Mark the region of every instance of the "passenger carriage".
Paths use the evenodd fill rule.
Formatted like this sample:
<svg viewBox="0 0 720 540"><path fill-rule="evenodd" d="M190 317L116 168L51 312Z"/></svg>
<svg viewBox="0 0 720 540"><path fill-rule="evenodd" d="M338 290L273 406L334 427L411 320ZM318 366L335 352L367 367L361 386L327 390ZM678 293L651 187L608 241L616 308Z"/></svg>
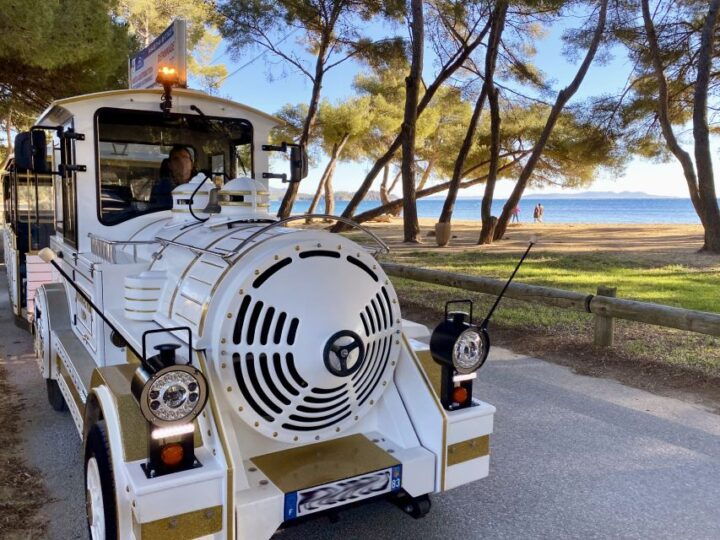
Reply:
<svg viewBox="0 0 720 540"><path fill-rule="evenodd" d="M83 441L89 530L93 538L267 538L295 519L384 495L418 518L429 510L429 496L487 476L494 407L472 396L472 384L489 348L485 327L474 326L466 313L451 312L433 335L433 352L426 327L402 319L398 297L370 248L338 234L286 225L269 214L268 177L281 176L270 171L270 152L292 150L290 182L302 178L304 151L291 145L269 146L269 136L278 119L250 107L200 92L167 87L163 90L121 90L58 100L43 113L21 143L10 194L5 187L5 239L13 310L32 310L36 350L52 408L68 410ZM175 187L167 203L152 197L170 148L178 143L190 149L198 172L189 182ZM37 257L45 274L28 305L31 257ZM366 231L376 252L387 249L380 239ZM36 210L27 215L24 201L35 201ZM24 181L30 182L30 195L19 189ZM53 218L45 212L55 200Z"/></svg>

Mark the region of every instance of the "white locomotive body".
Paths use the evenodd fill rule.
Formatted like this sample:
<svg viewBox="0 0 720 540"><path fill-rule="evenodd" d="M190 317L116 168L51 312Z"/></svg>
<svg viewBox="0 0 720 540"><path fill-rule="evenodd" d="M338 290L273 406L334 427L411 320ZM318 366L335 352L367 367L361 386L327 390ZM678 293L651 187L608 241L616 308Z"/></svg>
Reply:
<svg viewBox="0 0 720 540"><path fill-rule="evenodd" d="M374 496L393 496L416 517L429 508L427 496L487 476L494 407L469 396L466 407L450 407L441 397L441 368L431 358L426 327L403 320L395 290L371 251L346 236L288 225L268 215L268 152L262 148L276 119L250 108L194 91L175 90L172 114L156 112L160 90L103 93L57 102L38 121L39 127L59 126L57 146L64 149L58 157L56 232L42 256L53 265L53 282L40 287L35 296L35 340L52 406L59 410L67 406L85 443L88 520L93 538L269 538L286 521ZM206 171L174 189L167 206L155 207L147 179L156 176L173 143L192 148L196 164L207 164ZM204 179L215 176L220 189Z"/></svg>

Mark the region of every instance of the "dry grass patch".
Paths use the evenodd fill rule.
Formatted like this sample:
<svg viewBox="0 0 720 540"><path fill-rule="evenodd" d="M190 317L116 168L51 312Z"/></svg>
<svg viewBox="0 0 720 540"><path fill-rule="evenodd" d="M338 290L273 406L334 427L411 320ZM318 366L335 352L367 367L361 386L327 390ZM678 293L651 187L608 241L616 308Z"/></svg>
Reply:
<svg viewBox="0 0 720 540"><path fill-rule="evenodd" d="M39 509L48 502L48 495L45 489L41 474L37 471L27 466L21 457L21 442L17 435L19 431L18 421L21 407L16 391L7 381L7 374L3 366L0 366L0 530L2 539L26 539L43 538L45 534L45 526L37 517Z"/></svg>

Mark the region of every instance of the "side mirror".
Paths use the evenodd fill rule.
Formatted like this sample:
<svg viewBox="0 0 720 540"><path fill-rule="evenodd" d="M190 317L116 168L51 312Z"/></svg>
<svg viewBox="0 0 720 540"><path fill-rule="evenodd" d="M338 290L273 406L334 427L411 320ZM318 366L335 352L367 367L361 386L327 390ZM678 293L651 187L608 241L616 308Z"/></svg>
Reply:
<svg viewBox="0 0 720 540"><path fill-rule="evenodd" d="M299 182L308 175L308 159L306 150L304 145L284 142L279 145L262 145L262 151L273 151L285 153L290 147L290 179L288 180L286 174L270 173L265 172L261 175L266 179L273 178L278 178L285 182Z"/></svg>
<svg viewBox="0 0 720 540"><path fill-rule="evenodd" d="M290 159L290 169L291 173L290 178L290 182L299 182L307 176L308 172L308 159L306 150L304 145L297 145L295 146L291 146Z"/></svg>
<svg viewBox="0 0 720 540"><path fill-rule="evenodd" d="M41 130L34 130L20 133L15 137L14 155L15 163L17 168L42 174L48 172L47 165L47 144L45 132Z"/></svg>

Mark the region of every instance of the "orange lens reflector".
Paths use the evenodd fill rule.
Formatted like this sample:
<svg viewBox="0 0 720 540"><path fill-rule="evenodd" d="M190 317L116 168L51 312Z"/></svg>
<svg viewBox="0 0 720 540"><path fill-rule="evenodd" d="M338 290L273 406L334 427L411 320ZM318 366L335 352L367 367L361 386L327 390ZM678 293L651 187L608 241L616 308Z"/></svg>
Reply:
<svg viewBox="0 0 720 540"><path fill-rule="evenodd" d="M461 386L458 386L453 389L452 398L453 396L453 401L461 404L467 402L469 395L467 389Z"/></svg>
<svg viewBox="0 0 720 540"><path fill-rule="evenodd" d="M160 456L161 460L164 465L171 467L176 466L182 462L184 454L184 451L182 445L175 443L171 443L166 445L161 449Z"/></svg>

